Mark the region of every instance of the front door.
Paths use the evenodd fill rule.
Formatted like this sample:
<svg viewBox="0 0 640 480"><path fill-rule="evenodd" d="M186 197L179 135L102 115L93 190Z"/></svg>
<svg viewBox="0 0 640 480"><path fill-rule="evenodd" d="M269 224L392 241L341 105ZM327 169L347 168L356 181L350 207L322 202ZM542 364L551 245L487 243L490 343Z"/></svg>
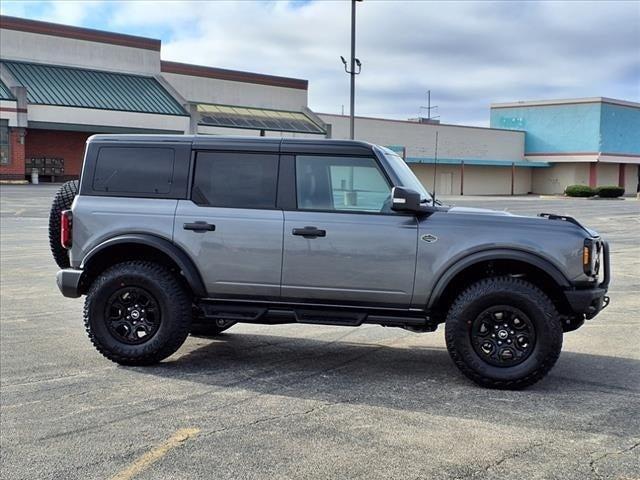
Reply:
<svg viewBox="0 0 640 480"><path fill-rule="evenodd" d="M385 307L408 308L411 302L414 280L417 240L417 222L414 216L395 213L390 208L391 185L375 158L299 155L295 159L295 169L297 210L285 211L282 292L283 299L298 302L380 306Z"/></svg>
<svg viewBox="0 0 640 480"><path fill-rule="evenodd" d="M174 225L174 242L189 254L199 269L209 296L217 298L249 297L253 299L279 299L282 258L283 212L276 207L278 156L273 154L261 154L226 152L197 152L191 199L178 201Z"/></svg>

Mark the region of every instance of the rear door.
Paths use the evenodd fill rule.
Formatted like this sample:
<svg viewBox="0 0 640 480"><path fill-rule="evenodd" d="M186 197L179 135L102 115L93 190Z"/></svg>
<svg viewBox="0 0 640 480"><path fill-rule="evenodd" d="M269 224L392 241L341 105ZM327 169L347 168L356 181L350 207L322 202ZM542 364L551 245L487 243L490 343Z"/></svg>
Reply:
<svg viewBox="0 0 640 480"><path fill-rule="evenodd" d="M417 222L415 216L396 213L390 210L391 184L375 157L299 155L291 163L295 168L295 208L285 211L282 298L290 301L408 308L411 302L414 282L417 240Z"/></svg>
<svg viewBox="0 0 640 480"><path fill-rule="evenodd" d="M276 198L278 171L278 154L272 153L219 152L201 151L196 154L190 199L178 201L174 226L174 242L189 254L199 269L209 296L219 298L279 299L282 258L283 211L276 209Z"/></svg>

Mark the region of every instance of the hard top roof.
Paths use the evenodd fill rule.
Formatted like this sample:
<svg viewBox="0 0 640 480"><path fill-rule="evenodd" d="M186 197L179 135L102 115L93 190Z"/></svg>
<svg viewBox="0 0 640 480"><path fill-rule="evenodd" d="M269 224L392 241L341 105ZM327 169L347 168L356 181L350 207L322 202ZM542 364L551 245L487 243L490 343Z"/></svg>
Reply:
<svg viewBox="0 0 640 480"><path fill-rule="evenodd" d="M289 153L322 153L363 154L370 153L374 145L368 142L353 140L259 137L228 136L156 134L97 134L88 138L87 143L130 143L156 145L164 143L191 143L194 149L238 150Z"/></svg>

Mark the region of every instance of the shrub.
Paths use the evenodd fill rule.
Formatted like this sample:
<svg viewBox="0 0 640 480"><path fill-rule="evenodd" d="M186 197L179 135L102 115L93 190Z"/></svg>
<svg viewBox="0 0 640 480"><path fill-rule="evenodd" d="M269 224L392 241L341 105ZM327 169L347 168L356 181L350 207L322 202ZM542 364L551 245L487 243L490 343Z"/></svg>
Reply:
<svg viewBox="0 0 640 480"><path fill-rule="evenodd" d="M565 195L572 197L591 197L596 195L596 191L590 187L586 185L568 185L565 190Z"/></svg>
<svg viewBox="0 0 640 480"><path fill-rule="evenodd" d="M621 187L614 185L604 185L606 186L601 186L596 189L596 192L599 197L606 198L615 198L619 197L623 195L625 191L623 187Z"/></svg>

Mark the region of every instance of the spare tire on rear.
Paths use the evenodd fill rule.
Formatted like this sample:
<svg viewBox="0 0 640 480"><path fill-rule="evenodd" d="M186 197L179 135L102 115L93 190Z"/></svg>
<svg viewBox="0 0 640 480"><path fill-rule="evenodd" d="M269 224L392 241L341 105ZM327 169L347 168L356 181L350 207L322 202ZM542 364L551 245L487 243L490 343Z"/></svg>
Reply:
<svg viewBox="0 0 640 480"><path fill-rule="evenodd" d="M65 183L60 187L53 200L50 212L49 221L49 241L52 254L57 265L61 268L68 268L70 264L68 252L61 244L60 240L61 218L61 212L70 209L73 201L78 192L78 180L73 180Z"/></svg>

